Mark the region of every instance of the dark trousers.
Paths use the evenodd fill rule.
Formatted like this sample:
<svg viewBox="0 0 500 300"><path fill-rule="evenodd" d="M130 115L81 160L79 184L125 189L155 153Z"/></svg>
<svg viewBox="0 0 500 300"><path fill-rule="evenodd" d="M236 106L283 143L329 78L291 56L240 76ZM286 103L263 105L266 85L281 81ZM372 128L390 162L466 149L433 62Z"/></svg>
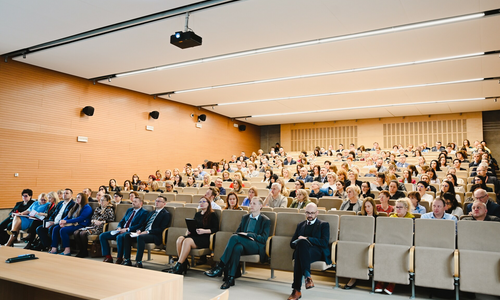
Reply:
<svg viewBox="0 0 500 300"><path fill-rule="evenodd" d="M110 231L103 233L99 235L99 239L101 244L101 249L103 257L104 256L110 255L110 247L108 241L111 240L116 240L117 242L117 258L123 258L123 249L124 249L123 245L125 238L126 237L130 235L130 233L128 232L123 233L115 235L112 235Z"/></svg>
<svg viewBox="0 0 500 300"><path fill-rule="evenodd" d="M132 238L128 235L124 237L123 248L124 258L129 260L131 256L131 252L132 244L135 240L137 242L137 246L136 259L135 259L137 262L142 261L146 243L154 243L154 235L150 234L141 234L143 235L139 235L135 238Z"/></svg>
<svg viewBox="0 0 500 300"><path fill-rule="evenodd" d="M53 229L56 225L53 225L48 228L46 228L42 225L43 226L38 226L36 231L41 242L45 247L49 247L51 244L52 231Z"/></svg>
<svg viewBox="0 0 500 300"><path fill-rule="evenodd" d="M294 281L292 285L292 288L300 292L302 283L302 278L306 272L310 273L310 266L312 262L322 260L322 253L320 247L313 246L306 240L299 240L296 245L294 256Z"/></svg>
<svg viewBox="0 0 500 300"><path fill-rule="evenodd" d="M232 235L227 244L223 254L220 260L227 266L228 272L228 276L235 277L239 264L241 255L259 254L259 248L258 243L247 238L236 235Z"/></svg>
<svg viewBox="0 0 500 300"><path fill-rule="evenodd" d="M8 217L0 223L0 244L6 244L10 236L5 230L10 230L12 226L12 217Z"/></svg>

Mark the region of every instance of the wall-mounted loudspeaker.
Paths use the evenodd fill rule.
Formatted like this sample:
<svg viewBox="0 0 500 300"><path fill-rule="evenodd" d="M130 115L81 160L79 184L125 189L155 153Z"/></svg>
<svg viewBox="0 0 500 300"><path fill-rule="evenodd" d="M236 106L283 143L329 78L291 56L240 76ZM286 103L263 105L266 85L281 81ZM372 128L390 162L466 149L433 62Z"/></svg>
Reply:
<svg viewBox="0 0 500 300"><path fill-rule="evenodd" d="M246 125L239 125L238 127L239 131L245 131L246 129Z"/></svg>
<svg viewBox="0 0 500 300"><path fill-rule="evenodd" d="M87 106L83 108L81 112L86 115L89 116L93 116L94 112L94 108L91 106Z"/></svg>
<svg viewBox="0 0 500 300"><path fill-rule="evenodd" d="M158 119L159 117L159 112L157 111L151 111L149 114L150 117L154 119Z"/></svg>
<svg viewBox="0 0 500 300"><path fill-rule="evenodd" d="M204 114L202 114L198 116L198 122L202 122L206 121L206 115Z"/></svg>

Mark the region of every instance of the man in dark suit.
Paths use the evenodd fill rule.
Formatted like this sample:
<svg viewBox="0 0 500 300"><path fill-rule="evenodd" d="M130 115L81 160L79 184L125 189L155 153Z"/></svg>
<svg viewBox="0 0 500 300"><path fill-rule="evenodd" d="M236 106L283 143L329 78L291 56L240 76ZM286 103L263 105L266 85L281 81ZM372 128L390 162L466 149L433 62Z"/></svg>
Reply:
<svg viewBox="0 0 500 300"><path fill-rule="evenodd" d="M105 256L103 262L113 263L113 259L110 253L109 240L116 240L118 250L116 264L123 264L123 246L125 237L129 235L129 232L134 232L142 227L148 216L148 212L142 208L143 204L143 200L140 199L138 193L134 191L130 193L132 203L132 207L127 210L124 217L119 223L116 230L105 232L100 234L99 238L101 245L102 255Z"/></svg>
<svg viewBox="0 0 500 300"><path fill-rule="evenodd" d="M297 163L293 158L291 155L289 155L284 159L284 163L282 164L286 165L290 165L297 164Z"/></svg>
<svg viewBox="0 0 500 300"><path fill-rule="evenodd" d="M52 231L55 226L59 225L59 222L65 218L75 203L72 198L73 193L71 189L68 188L64 190L63 197L62 201L58 202L54 212L48 220L44 222L41 226L37 227L36 231L40 240L40 244L33 250L39 250L43 251L48 249L51 244Z"/></svg>
<svg viewBox="0 0 500 300"><path fill-rule="evenodd" d="M260 213L263 203L262 199L258 197L254 197L250 203L249 214L243 216L236 233L232 235L227 244L220 261L217 266L203 274L211 277L221 276L225 268L227 270L226 281L222 284L221 289L226 289L235 284L235 277L239 264L241 255L259 254L261 262L264 262L267 258L265 251L266 244L270 230L270 219L266 216Z"/></svg>
<svg viewBox="0 0 500 300"><path fill-rule="evenodd" d="M12 225L12 219L13 221L12 213L18 213L23 212L29 208L33 203L32 197L33 193L31 189L24 189L21 194L22 196L22 201L17 202L13 208L9 213L8 217L0 223L0 244L6 244L9 238L9 234L5 231L11 229Z"/></svg>
<svg viewBox="0 0 500 300"><path fill-rule="evenodd" d="M319 176L314 178L313 181L317 181L322 183L326 183L327 181L327 175L328 171L326 167L321 167L320 171L320 175Z"/></svg>
<svg viewBox="0 0 500 300"><path fill-rule="evenodd" d="M136 267L143 268L142 259L146 243L154 243L157 245L162 245L162 233L170 224L171 218L171 214L166 210L164 208L166 204L167 200L164 196L159 196L155 201L155 211L151 212L142 227L136 231L137 236L133 238L129 232L124 239L123 249L125 261L124 260L123 265L132 266L131 259L131 253L132 241L136 239L137 243L136 262Z"/></svg>
<svg viewBox="0 0 500 300"><path fill-rule="evenodd" d="M301 298L301 293L302 277L305 276L305 285L306 289L314 288L314 284L311 277L310 268L310 264L315 261L324 260L327 264L331 264L329 244L330 232L330 228L328 223L317 219L318 211L316 204L311 203L306 206L305 210L306 220L298 224L295 232L290 243L291 248L295 250L293 255L294 261L294 280L292 285L293 291L287 300L296 300Z"/></svg>

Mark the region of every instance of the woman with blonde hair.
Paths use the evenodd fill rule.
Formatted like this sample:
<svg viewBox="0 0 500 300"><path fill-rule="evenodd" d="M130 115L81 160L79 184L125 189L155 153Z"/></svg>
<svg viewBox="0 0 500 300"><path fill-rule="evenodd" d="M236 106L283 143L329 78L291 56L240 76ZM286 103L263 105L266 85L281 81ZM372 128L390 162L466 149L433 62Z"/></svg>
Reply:
<svg viewBox="0 0 500 300"><path fill-rule="evenodd" d="M202 182L200 187L206 187L215 186L215 183L211 181L211 176L209 174L205 174L203 177L203 182Z"/></svg>
<svg viewBox="0 0 500 300"><path fill-rule="evenodd" d="M361 210L362 205L362 201L360 200L358 196L360 192L360 188L356 185L352 185L346 188L347 198L341 205L340 210L357 212Z"/></svg>
<svg viewBox="0 0 500 300"><path fill-rule="evenodd" d="M395 213L390 215L390 217L407 218L415 218L415 216L411 214L411 212L412 204L410 199L405 197L406 198L401 198L396 200L395 209Z"/></svg>
<svg viewBox="0 0 500 300"><path fill-rule="evenodd" d="M164 176L163 181L167 181L172 180L174 179L172 175L172 171L170 169L166 169L168 170L165 170L165 178Z"/></svg>
<svg viewBox="0 0 500 300"><path fill-rule="evenodd" d="M35 245L39 243L39 240L35 240L37 236L36 229L43 224L43 220L36 219L38 220L34 220L27 231L28 235L25 240L28 244L23 249L34 249ZM43 216L45 219L49 219L54 213L56 209L55 209L59 201L59 198L56 192L52 191L46 194L48 205L48 209L46 213L38 213L39 216Z"/></svg>
<svg viewBox="0 0 500 300"><path fill-rule="evenodd" d="M283 178L278 178L276 182L280 183L281 187L281 194L285 196L286 197L288 197L290 193L290 192L287 187L286 189L284 178L283 180Z"/></svg>
<svg viewBox="0 0 500 300"><path fill-rule="evenodd" d="M304 189L300 189L296 192L296 196L292 203L290 204L289 208L296 208L301 209L306 207L311 201L310 202L309 196L306 190Z"/></svg>
<svg viewBox="0 0 500 300"><path fill-rule="evenodd" d="M295 182L295 179L291 177L290 170L287 168L283 168L281 172L281 176L283 179L285 183L291 182Z"/></svg>
<svg viewBox="0 0 500 300"><path fill-rule="evenodd" d="M164 191L160 189L158 181L153 181L151 184L151 191L154 192L158 192L163 193Z"/></svg>

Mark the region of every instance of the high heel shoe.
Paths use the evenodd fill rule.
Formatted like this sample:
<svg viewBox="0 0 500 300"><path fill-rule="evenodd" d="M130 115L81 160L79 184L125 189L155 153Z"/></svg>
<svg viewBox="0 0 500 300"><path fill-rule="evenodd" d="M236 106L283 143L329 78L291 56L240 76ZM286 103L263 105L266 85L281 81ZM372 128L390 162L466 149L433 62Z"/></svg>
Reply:
<svg viewBox="0 0 500 300"><path fill-rule="evenodd" d="M171 272L173 274L179 274L179 275L183 273L182 266L182 264L178 262L176 262L176 263L172 269Z"/></svg>

